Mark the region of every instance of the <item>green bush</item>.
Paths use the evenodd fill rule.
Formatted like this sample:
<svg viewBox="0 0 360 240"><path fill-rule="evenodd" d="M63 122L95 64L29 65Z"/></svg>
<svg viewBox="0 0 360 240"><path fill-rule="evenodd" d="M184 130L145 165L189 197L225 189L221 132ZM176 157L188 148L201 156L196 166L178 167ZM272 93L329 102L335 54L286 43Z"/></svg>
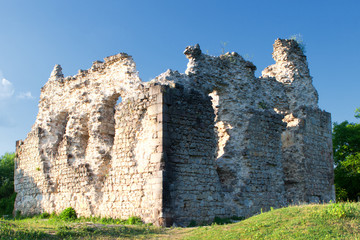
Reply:
<svg viewBox="0 0 360 240"><path fill-rule="evenodd" d="M68 208L67 208L60 213L58 217L63 220L66 221L73 221L77 219L77 215L75 210L71 207L70 207Z"/></svg>

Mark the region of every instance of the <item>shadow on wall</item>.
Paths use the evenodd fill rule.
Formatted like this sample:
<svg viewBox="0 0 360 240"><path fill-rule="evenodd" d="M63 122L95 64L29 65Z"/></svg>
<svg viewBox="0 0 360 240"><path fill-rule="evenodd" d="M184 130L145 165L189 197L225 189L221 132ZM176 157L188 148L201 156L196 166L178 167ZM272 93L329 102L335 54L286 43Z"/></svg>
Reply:
<svg viewBox="0 0 360 240"><path fill-rule="evenodd" d="M14 211L12 215L17 216L20 214L24 216L31 216L42 213L44 209L43 208L42 203L44 199L43 193L40 190L35 182L34 178L24 173L23 169L18 169L19 161L16 157L15 164L15 191L17 194L14 205Z"/></svg>

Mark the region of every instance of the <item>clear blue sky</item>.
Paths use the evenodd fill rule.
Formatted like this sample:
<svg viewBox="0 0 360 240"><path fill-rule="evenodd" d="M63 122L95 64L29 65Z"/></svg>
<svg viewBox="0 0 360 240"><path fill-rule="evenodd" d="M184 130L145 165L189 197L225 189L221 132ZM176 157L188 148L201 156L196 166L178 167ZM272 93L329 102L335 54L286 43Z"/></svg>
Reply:
<svg viewBox="0 0 360 240"><path fill-rule="evenodd" d="M36 118L40 89L46 82L55 64L62 64L64 76L73 75L80 69L88 69L94 61L121 52L125 52L133 56L143 81L147 81L170 68L182 72L186 69L187 60L182 53L186 46L199 43L203 51L215 55L220 55L222 46L220 42L227 42L226 51L235 51L251 60L258 67L257 76L267 66L274 63L271 57L273 41L277 38L286 38L294 34L302 34L305 43L311 74L320 97L319 107L331 113L333 121L340 122L346 120L355 122L354 113L355 108L360 106L360 74L360 0L346 1L274 1L265 0L261 1L213 1L209 0L201 1L192 0L170 1L145 0L141 1L104 0L100 1L68 0L57 1L53 0L0 0L0 155L8 151L15 151L15 140L25 138Z"/></svg>

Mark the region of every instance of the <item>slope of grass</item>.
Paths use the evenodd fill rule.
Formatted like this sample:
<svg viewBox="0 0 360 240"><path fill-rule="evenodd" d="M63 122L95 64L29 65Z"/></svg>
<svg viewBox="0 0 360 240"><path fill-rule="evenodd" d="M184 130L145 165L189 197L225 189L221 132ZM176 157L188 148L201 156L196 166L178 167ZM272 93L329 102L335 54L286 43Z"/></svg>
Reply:
<svg viewBox="0 0 360 240"><path fill-rule="evenodd" d="M185 239L360 239L360 203L335 203L337 204L311 205L306 205L294 206L275 210L257 215L238 223L222 226L201 227L196 229L184 236Z"/></svg>
<svg viewBox="0 0 360 240"><path fill-rule="evenodd" d="M192 228L161 228L143 224L133 225L127 225L115 224L110 221L109 224L103 224L105 221L90 219L80 219L72 222L68 222L57 219L49 219L31 218L19 220L0 220L0 239L117 239L360 239L360 203L337 203L335 204L305 205L295 206L279 209L257 215L237 223L225 225L214 225Z"/></svg>

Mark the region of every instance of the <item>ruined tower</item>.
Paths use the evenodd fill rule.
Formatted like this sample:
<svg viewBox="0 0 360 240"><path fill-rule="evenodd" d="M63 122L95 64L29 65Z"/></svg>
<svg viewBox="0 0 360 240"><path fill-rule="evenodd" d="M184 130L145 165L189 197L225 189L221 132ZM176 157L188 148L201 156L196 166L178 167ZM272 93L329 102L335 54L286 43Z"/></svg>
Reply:
<svg viewBox="0 0 360 240"><path fill-rule="evenodd" d="M274 46L273 58L277 63L266 68L260 78L254 77L256 67L236 53L227 53L218 57L203 54L198 45L187 47L184 53L189 60L185 74L169 70L149 82L141 82L132 57L124 53L105 58L105 62L96 61L89 70L80 70L76 76L64 78L61 67L56 65L48 81L42 89L37 119L26 139L17 143L17 154L15 170L15 190L17 194L15 209L25 214L34 214L44 212L59 212L71 206L82 216L94 216L124 218L135 215L146 221L161 225L187 225L191 220L210 222L216 217L249 216L270 208L305 202L326 202L334 199L331 130L331 119L330 114L318 108L318 94L313 86L306 59L295 40L276 39Z"/></svg>

